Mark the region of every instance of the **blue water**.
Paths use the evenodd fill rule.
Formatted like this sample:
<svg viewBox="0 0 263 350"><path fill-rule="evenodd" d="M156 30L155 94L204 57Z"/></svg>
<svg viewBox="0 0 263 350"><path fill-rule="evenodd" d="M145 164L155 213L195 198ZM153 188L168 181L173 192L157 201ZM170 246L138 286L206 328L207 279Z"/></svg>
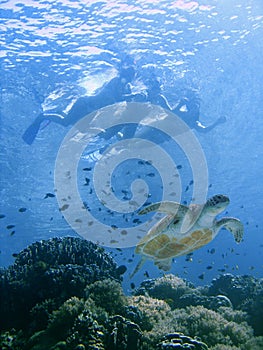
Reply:
<svg viewBox="0 0 263 350"><path fill-rule="evenodd" d="M161 79L164 94L172 106L178 102L178 97L184 89L196 89L201 102L201 122L207 126L222 115L228 120L205 135L194 131L205 154L209 178L208 197L218 193L227 194L231 200L226 215L239 218L245 225L244 241L238 246L229 232L223 231L208 245L195 252L191 258L180 257L173 263L171 272L198 284L206 283L219 274L220 270L237 274L251 274L262 278L262 254L263 242L262 233L263 123L262 90L263 72L262 60L263 48L263 5L261 0L179 1L111 1L50 1L1 1L1 49L0 53L1 71L1 203L0 236L1 243L0 266L7 266L13 262L13 255L34 241L58 236L77 235L64 218L55 197L45 198L46 193L54 193L54 173L56 157L60 146L70 127L65 128L53 123L43 128L31 146L24 143L21 136L42 109L65 111L79 96L91 94L117 74L120 62L127 53L135 59L137 78L133 83L133 91L140 91L142 83L140 78L152 72ZM160 199L162 187L161 175L155 174L148 163L144 167L137 159L116 168L112 183L118 199L124 194L127 201L131 199L130 183L139 178L149 185L152 203ZM108 248L120 264L126 264L130 272L138 261L138 256L133 257L134 247L123 248L121 252L115 246ZM191 193L186 188L192 179L191 168L185 159L180 157L176 161L184 166L180 173L183 189L182 200L189 204ZM98 219L125 227L128 221L135 228L137 223L131 215L122 216L116 213L104 211ZM99 141L89 156L84 152L82 160L84 166L94 167L99 158L96 151L106 146ZM137 283L145 277L145 270L151 278L163 274L151 262L147 262L135 278ZM87 199L97 207L94 190L92 196ZM129 289L128 273L124 280ZM131 169L129 176L124 176L126 169ZM81 174L79 181L85 181L85 175ZM16 225L8 230L7 225ZM111 143L119 140L112 138ZM169 148L169 140L165 145Z"/></svg>

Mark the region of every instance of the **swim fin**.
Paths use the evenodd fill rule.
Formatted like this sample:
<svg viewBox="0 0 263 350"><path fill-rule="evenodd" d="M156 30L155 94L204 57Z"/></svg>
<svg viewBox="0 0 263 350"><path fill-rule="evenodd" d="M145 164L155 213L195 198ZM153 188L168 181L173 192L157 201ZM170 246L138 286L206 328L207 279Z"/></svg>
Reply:
<svg viewBox="0 0 263 350"><path fill-rule="evenodd" d="M26 130L23 135L22 138L28 145L31 145L34 141L37 135L40 128L41 123L42 122L36 119Z"/></svg>

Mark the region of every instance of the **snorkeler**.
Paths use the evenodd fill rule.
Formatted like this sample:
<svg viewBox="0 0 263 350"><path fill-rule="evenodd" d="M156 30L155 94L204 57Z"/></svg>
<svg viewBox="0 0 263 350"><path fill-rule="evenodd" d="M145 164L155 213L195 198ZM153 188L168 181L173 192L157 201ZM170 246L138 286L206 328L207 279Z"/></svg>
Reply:
<svg viewBox="0 0 263 350"><path fill-rule="evenodd" d="M35 139L42 123L45 121L54 122L64 126L72 125L85 116L94 111L101 108L115 103L124 101L126 96L127 95L131 94L131 90L130 83L133 79L135 75L135 70L133 66L129 66L123 65L120 70L119 74L102 87L102 88L97 94L90 96L84 96L77 99L67 114L63 113L46 113L44 112L39 114L32 124L26 130L22 137L27 144L31 145Z"/></svg>
<svg viewBox="0 0 263 350"><path fill-rule="evenodd" d="M171 108L171 107L162 92L160 80L153 74L152 77L146 81L147 88L145 92L139 93L135 95L131 95L132 100L138 102L149 102L160 106L171 111L179 117L192 129L205 133L211 131L215 127L220 124L226 121L226 117L221 117L217 119L214 123L207 127L202 124L199 120L200 116L200 103L195 91L189 89L184 93L184 97L180 99L179 103L177 104L175 108Z"/></svg>
<svg viewBox="0 0 263 350"><path fill-rule="evenodd" d="M174 113L178 116L192 129L194 129L200 132L206 133L210 131L215 127L220 124L224 123L227 119L224 117L219 117L214 123L209 126L205 126L199 121L200 113L200 105L199 100L196 96L192 90L188 90L185 97L182 98L176 106L176 107L171 110Z"/></svg>

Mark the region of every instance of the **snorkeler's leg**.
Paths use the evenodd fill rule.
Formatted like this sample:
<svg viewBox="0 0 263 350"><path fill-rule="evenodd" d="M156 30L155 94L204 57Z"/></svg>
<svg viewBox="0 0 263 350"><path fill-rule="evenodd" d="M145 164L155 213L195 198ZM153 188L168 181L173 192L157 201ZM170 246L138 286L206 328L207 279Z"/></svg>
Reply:
<svg viewBox="0 0 263 350"><path fill-rule="evenodd" d="M43 121L48 121L57 123L64 126L67 126L66 118L63 114L51 113L40 113L31 125L27 128L22 137L25 142L30 145L33 143L38 133L40 128Z"/></svg>
<svg viewBox="0 0 263 350"><path fill-rule="evenodd" d="M38 115L38 116L34 121L26 130L22 136L22 138L27 144L31 145L34 141L40 128L42 121L43 123L44 118L44 114L42 113Z"/></svg>

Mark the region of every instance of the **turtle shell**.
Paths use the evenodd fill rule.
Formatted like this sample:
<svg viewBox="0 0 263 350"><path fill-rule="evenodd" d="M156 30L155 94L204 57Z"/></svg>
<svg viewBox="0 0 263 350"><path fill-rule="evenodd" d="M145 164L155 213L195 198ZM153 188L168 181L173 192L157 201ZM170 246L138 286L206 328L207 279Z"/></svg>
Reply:
<svg viewBox="0 0 263 350"><path fill-rule="evenodd" d="M211 241L213 237L213 230L207 228L191 231L182 237L175 237L170 235L166 233L161 233L153 237L147 237L147 234L137 246L135 252L138 254L143 254L155 260L171 258L177 256L185 255L205 245Z"/></svg>

